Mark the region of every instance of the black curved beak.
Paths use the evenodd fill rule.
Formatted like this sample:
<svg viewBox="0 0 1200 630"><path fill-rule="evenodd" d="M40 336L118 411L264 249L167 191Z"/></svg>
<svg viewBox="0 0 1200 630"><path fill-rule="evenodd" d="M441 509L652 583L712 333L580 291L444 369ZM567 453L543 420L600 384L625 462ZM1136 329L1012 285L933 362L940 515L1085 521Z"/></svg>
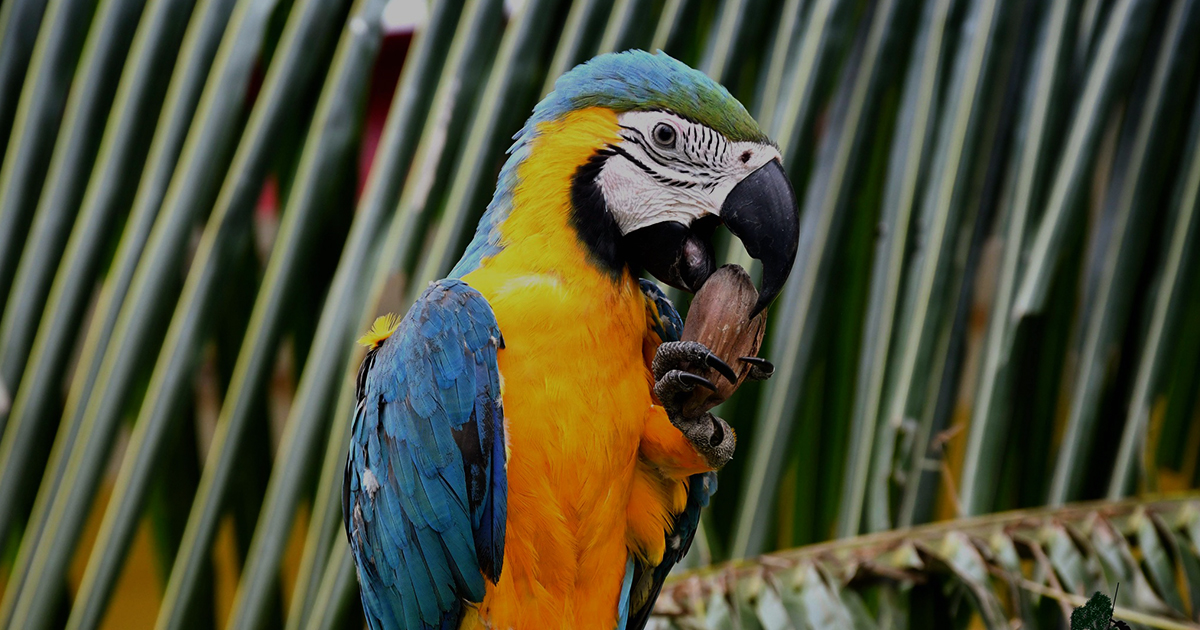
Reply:
<svg viewBox="0 0 1200 630"><path fill-rule="evenodd" d="M720 211L720 217L733 235L741 241L750 255L762 263L763 269L759 297L754 309L755 315L771 303L781 290L789 275L795 259L799 240L799 211L791 184L778 160L772 160L746 177L729 192Z"/></svg>

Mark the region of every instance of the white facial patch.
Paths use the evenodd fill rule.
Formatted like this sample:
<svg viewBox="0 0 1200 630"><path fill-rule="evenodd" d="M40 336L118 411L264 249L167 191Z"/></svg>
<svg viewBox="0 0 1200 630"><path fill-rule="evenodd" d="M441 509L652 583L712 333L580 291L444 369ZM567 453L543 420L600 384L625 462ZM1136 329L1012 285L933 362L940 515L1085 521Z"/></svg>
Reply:
<svg viewBox="0 0 1200 630"><path fill-rule="evenodd" d="M622 141L612 149L615 153L606 160L597 180L609 209L623 234L654 224L673 221L688 225L704 215L718 215L727 195L744 178L772 160L780 158L779 151L771 145L752 142L732 142L711 128L663 111L627 112L617 115Z"/></svg>

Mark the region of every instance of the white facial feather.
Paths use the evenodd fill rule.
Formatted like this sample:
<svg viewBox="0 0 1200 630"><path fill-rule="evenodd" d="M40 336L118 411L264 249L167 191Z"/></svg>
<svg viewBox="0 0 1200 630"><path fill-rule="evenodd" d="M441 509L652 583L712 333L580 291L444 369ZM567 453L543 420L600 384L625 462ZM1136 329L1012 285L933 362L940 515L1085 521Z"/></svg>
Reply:
<svg viewBox="0 0 1200 630"><path fill-rule="evenodd" d="M774 146L751 142L731 142L718 132L668 112L627 112L617 115L623 139L614 149L615 153L606 160L597 180L609 209L623 234L657 223L674 221L687 225L705 215L718 215L728 193L744 178L780 155ZM674 141L665 145L656 139L656 129L661 124L670 125Z"/></svg>

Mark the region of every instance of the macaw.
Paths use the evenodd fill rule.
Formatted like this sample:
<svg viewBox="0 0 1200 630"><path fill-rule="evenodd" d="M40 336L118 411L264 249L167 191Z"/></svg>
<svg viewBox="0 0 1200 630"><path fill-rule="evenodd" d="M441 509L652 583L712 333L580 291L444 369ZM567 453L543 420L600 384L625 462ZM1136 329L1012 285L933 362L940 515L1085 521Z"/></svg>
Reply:
<svg viewBox="0 0 1200 630"><path fill-rule="evenodd" d="M369 347L356 382L357 403L343 486L343 517L370 628L514 628L642 628L669 570L689 549L702 508L715 488L715 473L733 456L734 430L712 413L686 418L681 404L695 387L714 387L710 380L678 368L702 363L733 380L734 370L697 341L680 341L681 319L673 304L641 272L692 293L716 270L712 234L722 223L763 266L758 312L779 293L794 263L798 241L798 209L777 148L738 101L716 81L661 52L629 51L599 56L563 74L516 136L492 199L465 253L447 278L430 284L402 320L385 315L360 342ZM747 358L753 378L766 378L773 368L766 360Z"/></svg>

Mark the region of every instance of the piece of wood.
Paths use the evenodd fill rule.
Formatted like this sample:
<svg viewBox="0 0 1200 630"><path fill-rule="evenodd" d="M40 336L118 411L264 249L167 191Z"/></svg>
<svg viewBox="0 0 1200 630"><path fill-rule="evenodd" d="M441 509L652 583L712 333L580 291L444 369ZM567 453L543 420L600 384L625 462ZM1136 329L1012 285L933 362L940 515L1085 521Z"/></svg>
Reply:
<svg viewBox="0 0 1200 630"><path fill-rule="evenodd" d="M683 368L707 379L716 385L717 389L696 388L682 409L688 417L696 417L728 399L749 374L751 365L738 359L742 357L756 357L760 348L766 325L766 308L751 320L750 316L759 294L748 273L739 265L724 265L711 275L692 300L681 336L683 340L700 342L732 368L738 376L737 382L731 382L719 373L705 365L688 365Z"/></svg>

